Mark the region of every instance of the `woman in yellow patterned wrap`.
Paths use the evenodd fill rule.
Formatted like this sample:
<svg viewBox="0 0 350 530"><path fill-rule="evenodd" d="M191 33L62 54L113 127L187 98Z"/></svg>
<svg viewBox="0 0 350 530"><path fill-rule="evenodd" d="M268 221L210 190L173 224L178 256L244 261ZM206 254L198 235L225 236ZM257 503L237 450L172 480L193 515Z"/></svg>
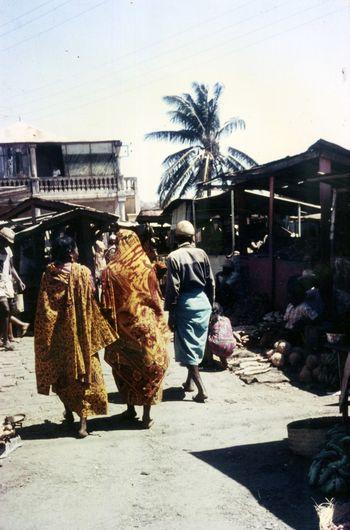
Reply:
<svg viewBox="0 0 350 530"><path fill-rule="evenodd" d="M153 423L150 414L151 406L161 401L162 395L162 384L169 361L167 350L169 331L164 316L158 282L155 271L140 243L138 236L132 231L122 229L116 235L116 252L103 274L103 299L119 337L115 343L106 348L105 359L111 366L118 389L127 407L123 417L130 419L136 418L135 406L143 406L143 415L142 420L144 428L149 428Z"/></svg>
<svg viewBox="0 0 350 530"><path fill-rule="evenodd" d="M76 244L72 238L65 236L57 239L53 246L54 262L48 266L42 278L35 323L35 347L37 388L39 393L48 395L51 388L59 396L65 407L65 420L70 423L74 422L73 411L80 416L79 437L87 437L86 423L87 415L107 414L107 394L98 355L98 351L116 340L117 336L115 332L101 314L94 297L94 288L90 270L86 267L73 262L77 255Z"/></svg>

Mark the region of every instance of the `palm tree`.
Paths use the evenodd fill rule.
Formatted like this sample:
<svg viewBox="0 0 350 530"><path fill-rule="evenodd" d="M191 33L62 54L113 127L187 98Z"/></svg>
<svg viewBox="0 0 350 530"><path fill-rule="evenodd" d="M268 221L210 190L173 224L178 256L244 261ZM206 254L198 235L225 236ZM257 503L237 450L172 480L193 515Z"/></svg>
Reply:
<svg viewBox="0 0 350 530"><path fill-rule="evenodd" d="M188 144L185 148L170 155L163 161L164 172L158 188L160 202L163 206L176 196L182 196L191 190L197 189L199 184L217 177L223 177L224 173L246 169L256 165L255 161L237 148L229 147L226 157L221 153L219 142L222 137L231 133L236 130L245 128L245 121L239 118L232 118L221 125L219 115L219 100L224 87L218 83L214 85L211 98L207 86L203 84L193 83L192 87L195 96L185 93L180 96L165 96L164 101L173 108L168 112L171 122L182 126L177 130L152 132L145 135L146 139L166 140L175 143Z"/></svg>

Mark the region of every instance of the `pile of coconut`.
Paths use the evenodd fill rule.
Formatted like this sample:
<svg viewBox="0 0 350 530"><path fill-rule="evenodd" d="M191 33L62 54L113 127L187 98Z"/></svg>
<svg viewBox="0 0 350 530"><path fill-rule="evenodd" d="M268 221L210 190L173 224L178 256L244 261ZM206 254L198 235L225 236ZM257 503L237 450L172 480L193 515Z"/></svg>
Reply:
<svg viewBox="0 0 350 530"><path fill-rule="evenodd" d="M317 355L314 353L309 353L302 348L298 347L293 347L290 343L285 340L280 340L274 343L274 347L266 352L266 356L270 360L271 364L279 368L287 366L293 367L297 371L300 382L306 384L314 382L320 383L327 388L333 388L337 383L336 356L332 353L322 353Z"/></svg>

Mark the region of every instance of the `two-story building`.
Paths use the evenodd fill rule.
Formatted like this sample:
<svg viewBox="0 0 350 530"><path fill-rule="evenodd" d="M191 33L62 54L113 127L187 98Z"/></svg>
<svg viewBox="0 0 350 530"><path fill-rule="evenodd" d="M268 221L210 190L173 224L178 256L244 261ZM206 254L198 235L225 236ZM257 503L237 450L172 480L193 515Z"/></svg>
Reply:
<svg viewBox="0 0 350 530"><path fill-rule="evenodd" d="M21 122L18 122L0 131L0 212L14 206L20 201L31 196L74 203L117 214L122 221L135 217L139 210L137 179L133 177L124 178L120 170L120 155L122 144L121 140L75 141L59 138Z"/></svg>

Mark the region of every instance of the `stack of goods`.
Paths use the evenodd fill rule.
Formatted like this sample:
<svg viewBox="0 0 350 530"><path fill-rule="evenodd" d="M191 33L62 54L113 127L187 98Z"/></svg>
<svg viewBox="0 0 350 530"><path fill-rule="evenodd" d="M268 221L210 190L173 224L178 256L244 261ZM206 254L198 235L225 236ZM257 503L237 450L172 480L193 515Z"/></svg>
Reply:
<svg viewBox="0 0 350 530"><path fill-rule="evenodd" d="M275 343L273 349L266 350L266 356L275 367L287 369L288 367L297 373L299 382L303 384L309 385L313 383L321 386L323 390L333 391L339 389L339 380L337 358L336 354L329 352L319 354L313 353L309 353L304 349L300 347L293 347L288 341L280 340Z"/></svg>
<svg viewBox="0 0 350 530"><path fill-rule="evenodd" d="M251 341L255 346L264 348L269 346L275 342L281 335L281 331L283 320L283 316L280 312L274 311L276 312L270 312L264 315L262 319L252 332L250 333L250 337Z"/></svg>
<svg viewBox="0 0 350 530"><path fill-rule="evenodd" d="M321 490L326 496L337 496L345 494L350 491L350 426L345 424L340 424L329 430L327 434L327 441L325 447L314 459L310 467L309 474L309 484Z"/></svg>
<svg viewBox="0 0 350 530"><path fill-rule="evenodd" d="M233 332L235 337L238 342L233 355L229 361L228 360L230 370L236 374L241 380L248 384L253 382L270 383L279 383L289 380L276 369L268 358L262 354L245 349L249 341L250 333L254 330L252 326L246 326L243 328L233 328Z"/></svg>
<svg viewBox="0 0 350 530"><path fill-rule="evenodd" d="M262 356L254 353L247 350L242 350L240 351L236 351L233 357L229 361L229 369L243 381L248 384L257 381L257 376L261 374L265 374L271 370L271 366L268 360Z"/></svg>

